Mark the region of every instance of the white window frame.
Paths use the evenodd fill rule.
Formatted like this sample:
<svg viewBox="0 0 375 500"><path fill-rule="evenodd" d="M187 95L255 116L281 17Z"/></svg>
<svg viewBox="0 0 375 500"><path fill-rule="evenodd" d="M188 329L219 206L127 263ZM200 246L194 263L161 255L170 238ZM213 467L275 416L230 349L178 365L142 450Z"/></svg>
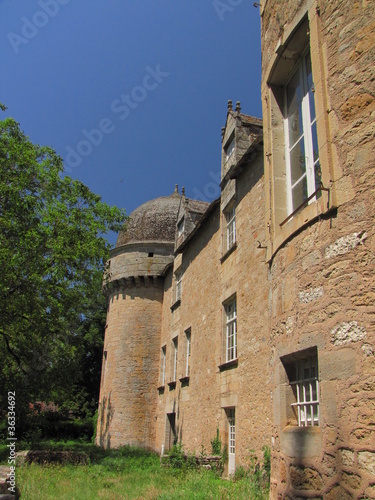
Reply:
<svg viewBox="0 0 375 500"><path fill-rule="evenodd" d="M178 337L175 337L172 341L172 346L173 350L172 353L172 377L171 381L176 383L177 377L177 372L178 352Z"/></svg>
<svg viewBox="0 0 375 500"><path fill-rule="evenodd" d="M182 292L182 275L181 271L179 271L175 273L176 284L175 293L175 300L177 301L181 300Z"/></svg>
<svg viewBox="0 0 375 500"><path fill-rule="evenodd" d="M299 427L319 426L319 391L318 368L318 362L317 357L312 357L307 359L296 361L295 365L296 371L296 380L289 383L294 389L296 397L296 402L291 404L291 406L297 409Z"/></svg>
<svg viewBox="0 0 375 500"><path fill-rule="evenodd" d="M236 429L235 412L235 408L228 408L226 411L227 415L228 427L228 475L233 475L235 472L235 461L236 439Z"/></svg>
<svg viewBox="0 0 375 500"><path fill-rule="evenodd" d="M236 242L236 212L234 204L232 207L224 212L226 223L226 250L228 250L233 247L233 246Z"/></svg>
<svg viewBox="0 0 375 500"><path fill-rule="evenodd" d="M230 454L235 454L235 410L234 408L230 408L229 410L228 408L228 417L229 433L228 431L229 443L228 450Z"/></svg>
<svg viewBox="0 0 375 500"><path fill-rule="evenodd" d="M234 153L235 151L235 138L233 134L233 137L230 138L227 144L224 149L226 156L226 161L228 161Z"/></svg>
<svg viewBox="0 0 375 500"><path fill-rule="evenodd" d="M312 120L311 117L312 110L310 106L310 98L314 101L314 85L312 81L309 89L306 75L307 69L307 58L310 57L310 71L311 69L311 60L310 51L306 50L294 69L292 74L284 88L284 123L285 145L287 196L287 211L288 215L294 212L300 205L293 206L293 191L306 177L307 189L307 194L303 201L310 197L318 188L315 177L315 170L320 167L319 156L314 159L313 145L315 141L318 145L316 127L317 126L316 111ZM290 136L289 132L291 127L290 118L288 114L287 88L291 81L297 74L302 91L302 98L300 102L302 118L302 133L294 143L290 145ZM304 151L305 172L293 183L292 176L291 151L295 148L303 141ZM313 197L309 203L313 202L317 197ZM315 126L315 134L313 132Z"/></svg>
<svg viewBox="0 0 375 500"><path fill-rule="evenodd" d="M165 384L166 366L166 346L162 346L161 351L161 386L164 386Z"/></svg>
<svg viewBox="0 0 375 500"><path fill-rule="evenodd" d="M237 359L237 309L236 298L225 304L225 316L226 320L225 329L225 362L229 362Z"/></svg>
<svg viewBox="0 0 375 500"><path fill-rule="evenodd" d="M191 330L189 329L185 331L186 343L186 367L185 365L186 373L186 377L189 377L190 375L190 365L191 345Z"/></svg>
<svg viewBox="0 0 375 500"><path fill-rule="evenodd" d="M179 237L183 234L185 226L185 217L181 217L183 218L178 222L177 226L177 230L178 236Z"/></svg>

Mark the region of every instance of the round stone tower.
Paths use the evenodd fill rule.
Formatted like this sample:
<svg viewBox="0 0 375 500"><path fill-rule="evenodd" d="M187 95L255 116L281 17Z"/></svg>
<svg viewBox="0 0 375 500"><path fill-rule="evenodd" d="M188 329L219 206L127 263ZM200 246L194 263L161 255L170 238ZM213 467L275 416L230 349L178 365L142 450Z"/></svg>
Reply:
<svg viewBox="0 0 375 500"><path fill-rule="evenodd" d="M124 231L119 234L115 249L111 253L106 286L108 293L108 306L103 359L97 432L97 444L107 448L128 444L154 449L156 426L157 384L159 368L160 352L161 319L164 284L164 270L173 260L173 256L177 215L181 197L176 189L171 196L157 198L142 205L131 214Z"/></svg>

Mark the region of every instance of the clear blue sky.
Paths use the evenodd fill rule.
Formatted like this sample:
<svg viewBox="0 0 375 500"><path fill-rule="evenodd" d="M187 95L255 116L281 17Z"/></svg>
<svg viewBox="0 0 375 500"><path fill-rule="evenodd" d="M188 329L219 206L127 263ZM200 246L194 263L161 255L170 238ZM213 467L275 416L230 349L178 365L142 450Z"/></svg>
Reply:
<svg viewBox="0 0 375 500"><path fill-rule="evenodd" d="M0 48L1 60L0 101L8 107L7 114L15 118L33 142L53 147L66 161L68 175L81 180L108 203L126 208L128 213L147 200L172 193L175 183L186 187L187 196L212 200L218 195L217 178L220 168L221 128L225 122L228 99L240 100L243 113L261 117L260 82L260 16L252 1L241 0L0 0Z"/></svg>

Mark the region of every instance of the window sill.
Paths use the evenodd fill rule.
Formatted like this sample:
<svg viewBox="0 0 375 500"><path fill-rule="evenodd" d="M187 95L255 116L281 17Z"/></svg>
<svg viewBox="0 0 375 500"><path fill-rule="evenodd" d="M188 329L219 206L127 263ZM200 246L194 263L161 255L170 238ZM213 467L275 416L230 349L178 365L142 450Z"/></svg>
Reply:
<svg viewBox="0 0 375 500"><path fill-rule="evenodd" d="M186 385L189 383L190 377L191 376L185 376L180 378L179 377L179 382L180 380L181 384Z"/></svg>
<svg viewBox="0 0 375 500"><path fill-rule="evenodd" d="M298 426L298 424L288 423L282 430L283 433L291 433L289 434L297 433L301 433L316 434L321 432L320 429L319 425L310 426Z"/></svg>
<svg viewBox="0 0 375 500"><path fill-rule="evenodd" d="M319 199L300 209L291 219L284 221L282 225L278 225L277 233L273 237L267 250L266 261L270 262L275 254L286 241L303 228L319 217L335 209L336 207L332 202L332 198L327 191L322 191L322 195Z"/></svg>
<svg viewBox="0 0 375 500"><path fill-rule="evenodd" d="M166 385L168 385L170 390L174 389L176 386L176 381L170 381L172 382L168 382L168 384Z"/></svg>
<svg viewBox="0 0 375 500"><path fill-rule="evenodd" d="M179 299L173 303L171 307L170 306L171 311L173 311L179 307L181 303L181 299Z"/></svg>
<svg viewBox="0 0 375 500"><path fill-rule="evenodd" d="M220 259L220 262L223 263L229 256L230 255L236 250L237 246L237 242L235 242L231 247L231 248L226 251Z"/></svg>
<svg viewBox="0 0 375 500"><path fill-rule="evenodd" d="M235 359L228 361L219 365L219 369L220 371L224 371L233 367L237 367L238 365L238 358L235 358Z"/></svg>

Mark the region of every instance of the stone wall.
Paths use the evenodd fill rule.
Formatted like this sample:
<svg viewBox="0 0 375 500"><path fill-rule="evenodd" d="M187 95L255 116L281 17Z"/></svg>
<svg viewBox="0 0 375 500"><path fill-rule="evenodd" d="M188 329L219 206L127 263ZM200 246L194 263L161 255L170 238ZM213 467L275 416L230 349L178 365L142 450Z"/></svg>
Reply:
<svg viewBox="0 0 375 500"><path fill-rule="evenodd" d="M127 444L153 448L155 441L155 417L157 398L155 385L159 371L159 356L161 317L163 295L162 280L158 283L152 283L147 287L141 284L112 292L109 301L104 349L97 435L97 443L105 447L116 447Z"/></svg>
<svg viewBox="0 0 375 500"><path fill-rule="evenodd" d="M375 498L375 440L374 421L375 379L374 332L375 266L374 204L375 182L374 120L375 112L374 91L375 23L373 2L345 0L313 2L267 0L263 2L262 35L263 75L269 74L269 65L274 57L279 38L303 15L308 13L314 24L309 37L317 35L319 39L310 42L320 47L318 56L326 73L324 96L315 96L326 102L326 121L328 133L326 160L331 165L321 164L331 175L331 192L337 208L303 225L290 236L271 257L269 279L270 291L269 302L271 323L270 350L270 366L272 377L273 433L271 498ZM282 359L285 355L313 347L317 348L320 386L320 421L318 427L301 429L288 425L286 387L288 383ZM265 130L265 137L271 133L272 127L271 123ZM264 99L266 85L263 80Z"/></svg>
<svg viewBox="0 0 375 500"><path fill-rule="evenodd" d="M220 267L219 217L216 212L207 222L194 240L182 254L182 290L181 303L171 311L173 301L173 270L167 275L163 307L163 324L161 346L166 346L166 381L164 389L159 391L159 398L157 418L157 447L160 451L165 442L167 413L176 413L176 429L179 441L183 443L186 452L199 453L203 444L207 450L216 431L215 425L218 419L219 397L216 389L217 381L216 344L219 340L220 330L220 316L218 306L219 300L217 283ZM178 380L186 375L184 362L185 356L185 330L191 329L190 377L186 384ZM178 361L176 386L167 384L173 380L172 369L172 340L178 336ZM212 437L208 430L212 428Z"/></svg>
<svg viewBox="0 0 375 500"><path fill-rule="evenodd" d="M167 353L166 382L170 382L172 364L171 357L172 339L178 336L178 381L159 390L159 400L157 416L157 447L160 451L165 441L167 413L176 413L176 431L187 453L200 453L202 446L207 453L211 452L211 442L218 427L223 445L228 444L228 426L225 408L236 408L236 465L247 465L250 457L250 450L255 450L260 459L262 455L262 447L270 444L270 429L269 376L267 372L268 354L268 288L259 284L267 284L267 267L263 245L266 236L264 220L264 191L262 157L261 152L255 161L244 168L237 180L236 207L237 245L228 255L223 257L222 239L226 234L219 203L194 237L185 247L182 256L175 258L175 266L182 266L182 292L181 303L171 311L173 273L171 269L166 282L163 307L162 346L166 345ZM223 301L236 294L238 321L238 363L221 369L222 363ZM188 328L191 332L191 350L189 379L185 381L185 332Z"/></svg>

